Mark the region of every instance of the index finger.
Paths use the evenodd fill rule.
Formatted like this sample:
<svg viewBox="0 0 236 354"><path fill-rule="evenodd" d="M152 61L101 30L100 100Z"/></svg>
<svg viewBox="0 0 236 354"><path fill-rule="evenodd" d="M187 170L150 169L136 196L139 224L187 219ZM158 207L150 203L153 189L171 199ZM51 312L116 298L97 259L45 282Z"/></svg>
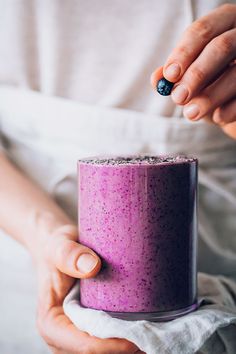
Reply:
<svg viewBox="0 0 236 354"><path fill-rule="evenodd" d="M186 70L198 56L206 45L214 38L226 31L233 28L236 20L235 11L235 5L229 4L225 4L212 11L207 15L194 22L185 31L177 47L172 52L168 58L166 63L163 69L164 77L171 82L177 82L182 77Z"/></svg>

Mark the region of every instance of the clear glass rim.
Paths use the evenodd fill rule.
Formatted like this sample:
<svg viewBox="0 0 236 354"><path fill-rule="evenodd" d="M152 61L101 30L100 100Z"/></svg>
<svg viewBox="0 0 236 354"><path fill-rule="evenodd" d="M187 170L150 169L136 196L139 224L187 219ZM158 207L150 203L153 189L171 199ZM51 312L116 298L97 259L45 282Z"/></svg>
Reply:
<svg viewBox="0 0 236 354"><path fill-rule="evenodd" d="M104 311L112 317L119 319L131 321L145 320L149 321L158 322L163 322L173 320L196 310L197 310L200 305L200 301L199 303L198 301L193 304L187 307L176 310L169 311L149 312L120 312Z"/></svg>

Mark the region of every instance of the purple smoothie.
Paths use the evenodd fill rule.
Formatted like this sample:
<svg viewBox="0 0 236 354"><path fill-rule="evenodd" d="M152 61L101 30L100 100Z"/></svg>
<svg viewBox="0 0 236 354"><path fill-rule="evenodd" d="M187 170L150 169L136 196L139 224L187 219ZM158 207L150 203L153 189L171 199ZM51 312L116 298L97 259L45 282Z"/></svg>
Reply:
<svg viewBox="0 0 236 354"><path fill-rule="evenodd" d="M197 299L196 280L196 245L197 233L196 210L197 178L197 159L182 156L139 156L135 157L99 158L79 160L78 165L79 189L79 242L93 249L102 259L103 265L101 271L95 279L81 280L81 289L80 298L82 306L111 312L118 317L132 319L173 318L178 315L189 312L195 308Z"/></svg>

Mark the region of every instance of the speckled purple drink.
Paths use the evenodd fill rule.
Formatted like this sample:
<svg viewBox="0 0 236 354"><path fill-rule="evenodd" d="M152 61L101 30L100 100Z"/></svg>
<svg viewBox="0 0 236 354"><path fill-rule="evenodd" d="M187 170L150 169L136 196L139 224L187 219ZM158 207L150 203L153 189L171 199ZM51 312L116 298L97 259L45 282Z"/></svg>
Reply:
<svg viewBox="0 0 236 354"><path fill-rule="evenodd" d="M78 162L79 192L79 242L93 249L102 258L103 266L97 277L93 279L81 280L81 304L86 307L108 311L115 317L129 319L168 320L189 312L195 309L197 305L196 274L196 243L197 233L196 210L197 176L197 159L182 156L134 156L124 157L83 159Z"/></svg>

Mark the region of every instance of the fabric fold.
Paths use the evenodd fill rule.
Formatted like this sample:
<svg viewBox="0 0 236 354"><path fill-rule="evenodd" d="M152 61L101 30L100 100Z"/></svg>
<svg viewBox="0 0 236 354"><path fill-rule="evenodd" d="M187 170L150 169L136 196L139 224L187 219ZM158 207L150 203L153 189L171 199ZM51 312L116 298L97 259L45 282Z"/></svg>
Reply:
<svg viewBox="0 0 236 354"><path fill-rule="evenodd" d="M201 300L201 304L198 310L194 312L169 322L127 321L113 318L105 312L81 307L79 300L79 281L74 287L64 301L64 310L66 314L79 329L87 332L91 335L101 338L112 338L110 337L125 338L133 342L142 350L148 354L192 354L201 350L201 353L215 353L215 351L207 351L214 345L218 353L220 348L224 348L225 326L228 330L226 343L230 343L227 354L235 354L236 340L235 334L236 326L236 284L232 281L223 277L215 277L200 273L198 277L199 293ZM215 339L212 343L212 335Z"/></svg>

